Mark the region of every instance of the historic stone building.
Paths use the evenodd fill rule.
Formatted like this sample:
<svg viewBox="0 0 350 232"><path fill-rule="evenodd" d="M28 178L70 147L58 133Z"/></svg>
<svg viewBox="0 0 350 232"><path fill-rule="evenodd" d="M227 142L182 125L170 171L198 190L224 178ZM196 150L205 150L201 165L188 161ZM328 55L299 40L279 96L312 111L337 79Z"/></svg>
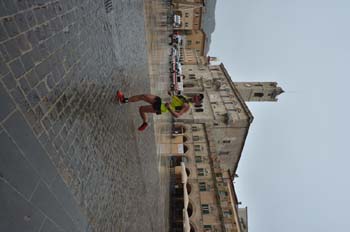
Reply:
<svg viewBox="0 0 350 232"><path fill-rule="evenodd" d="M173 129L173 137L170 142L172 143L172 172L173 178L172 187L172 192L171 225L172 231L245 231L241 228L246 228L248 225L243 223L247 217L242 215L242 209L237 208L239 203L234 189L232 176L229 170L221 169L219 160L214 158L215 154L211 150L210 143L207 139L208 137L206 125L202 123L175 123Z"/></svg>
<svg viewBox="0 0 350 232"><path fill-rule="evenodd" d="M180 51L181 56L181 60L184 65L204 65L208 64L208 58L200 54L196 49L190 48L181 48L181 53Z"/></svg>
<svg viewBox="0 0 350 232"><path fill-rule="evenodd" d="M174 11L174 13L181 16L181 20L182 22L181 26L176 29L179 30L196 30L200 29L201 25L201 7L194 7L196 8L190 7L192 8L179 8Z"/></svg>
<svg viewBox="0 0 350 232"><path fill-rule="evenodd" d="M181 26L176 28L184 37L184 48L191 49L195 49L199 55L203 56L204 52L206 38L205 33L202 29L202 25L201 25L204 6L202 0L193 0L191 1L180 0L176 1L173 1L174 13L181 16Z"/></svg>
<svg viewBox="0 0 350 232"><path fill-rule="evenodd" d="M172 130L172 138L164 138L160 148L163 153L172 158L172 194L171 225L172 231L213 231L244 232L248 231L247 216L247 208L240 208L234 188L233 183L238 165L253 116L244 101L257 100L275 101L277 96L284 91L274 82L258 83L234 83L223 65L216 65L189 64L183 65L184 81L184 94L189 97L200 92L205 95L202 105L195 105L191 108L190 112L175 120L171 128L166 128ZM200 63L199 55L196 63Z"/></svg>
<svg viewBox="0 0 350 232"><path fill-rule="evenodd" d="M195 49L196 52L201 56L205 55L204 54L204 51L206 39L206 36L203 30L199 29L201 30L195 30L187 31L183 32L184 38L184 44L185 48L191 49Z"/></svg>
<svg viewBox="0 0 350 232"><path fill-rule="evenodd" d="M183 30L197 30L201 28L201 19L202 15L203 1L198 0L200 1L173 1L173 5L174 13L181 16L182 22L182 26L176 29Z"/></svg>

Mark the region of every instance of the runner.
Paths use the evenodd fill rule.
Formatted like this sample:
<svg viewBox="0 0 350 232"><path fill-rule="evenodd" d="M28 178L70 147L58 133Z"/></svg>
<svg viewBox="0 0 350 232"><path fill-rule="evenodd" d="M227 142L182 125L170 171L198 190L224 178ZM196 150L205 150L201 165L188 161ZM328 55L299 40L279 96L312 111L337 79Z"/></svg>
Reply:
<svg viewBox="0 0 350 232"><path fill-rule="evenodd" d="M146 113L151 113L160 114L168 112L172 114L173 117L178 118L189 110L192 103L199 105L202 101L205 95L199 94L194 96L190 98L180 95L171 96L171 102L162 103L162 99L158 96L147 94L137 95L127 98L124 95L119 89L116 95L117 100L121 103L124 104L133 102L144 101L151 105L144 105L139 107L139 112L141 117L143 121L142 125L138 128L139 132L145 130L148 126Z"/></svg>

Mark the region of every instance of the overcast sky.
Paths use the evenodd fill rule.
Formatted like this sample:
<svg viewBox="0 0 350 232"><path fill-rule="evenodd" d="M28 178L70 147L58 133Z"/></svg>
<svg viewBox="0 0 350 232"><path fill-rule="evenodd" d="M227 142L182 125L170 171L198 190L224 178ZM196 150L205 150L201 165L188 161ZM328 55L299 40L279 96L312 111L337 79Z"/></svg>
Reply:
<svg viewBox="0 0 350 232"><path fill-rule="evenodd" d="M278 103L247 103L254 117L238 169L239 177L235 183L239 200L248 208L248 216L249 232L337 232L350 231L349 211L350 207L350 112L349 107L350 71L350 0L218 0L216 7L216 28L213 34L209 55L218 57L228 70L234 81L276 81L287 92L280 96Z"/></svg>

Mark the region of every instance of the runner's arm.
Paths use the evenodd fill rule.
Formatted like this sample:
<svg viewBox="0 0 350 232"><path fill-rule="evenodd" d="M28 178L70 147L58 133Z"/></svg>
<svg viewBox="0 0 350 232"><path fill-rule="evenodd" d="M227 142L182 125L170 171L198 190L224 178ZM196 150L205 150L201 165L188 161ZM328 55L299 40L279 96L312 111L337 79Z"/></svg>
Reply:
<svg viewBox="0 0 350 232"><path fill-rule="evenodd" d="M171 114L176 118L180 117L180 116L188 111L190 107L189 104L185 103L180 111L178 112L175 111L171 108L169 103L166 103L165 105Z"/></svg>

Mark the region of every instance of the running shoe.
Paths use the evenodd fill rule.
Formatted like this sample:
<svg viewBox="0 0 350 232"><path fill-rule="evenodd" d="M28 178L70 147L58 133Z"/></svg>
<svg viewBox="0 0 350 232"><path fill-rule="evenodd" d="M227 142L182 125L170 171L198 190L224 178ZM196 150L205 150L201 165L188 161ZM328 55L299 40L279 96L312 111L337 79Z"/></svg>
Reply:
<svg viewBox="0 0 350 232"><path fill-rule="evenodd" d="M148 124L149 123L144 122L138 129L139 131L143 131L147 128Z"/></svg>
<svg viewBox="0 0 350 232"><path fill-rule="evenodd" d="M123 93L119 90L118 89L116 96L117 100L118 98L119 103L125 103L125 98Z"/></svg>

